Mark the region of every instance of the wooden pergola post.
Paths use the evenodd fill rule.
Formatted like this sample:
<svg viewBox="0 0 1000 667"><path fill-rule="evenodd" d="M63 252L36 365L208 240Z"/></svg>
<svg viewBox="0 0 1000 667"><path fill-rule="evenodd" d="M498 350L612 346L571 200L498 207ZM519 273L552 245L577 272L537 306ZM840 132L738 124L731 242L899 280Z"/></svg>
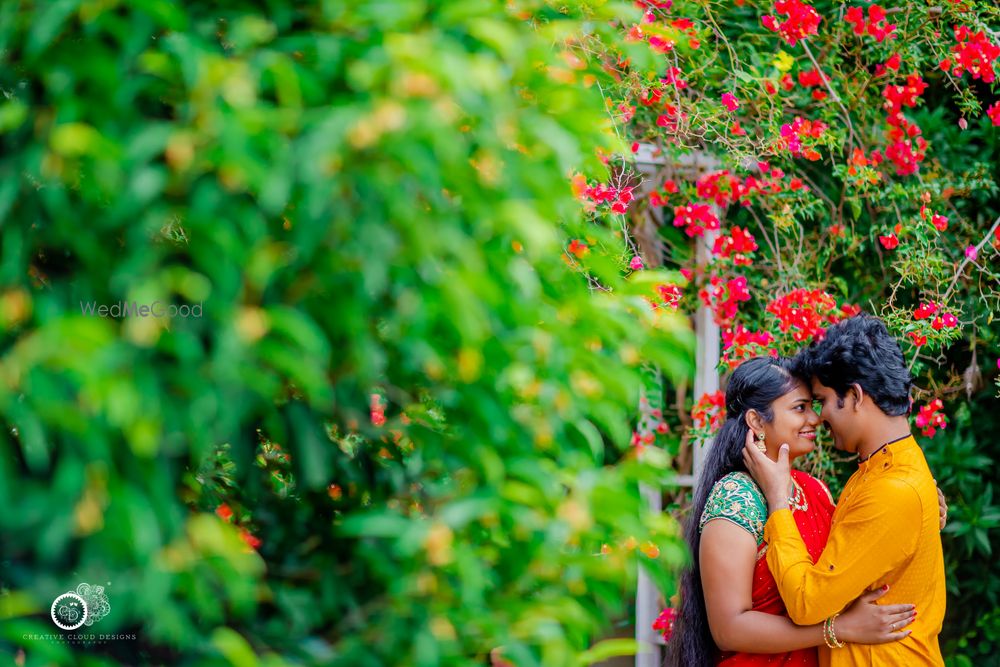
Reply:
<svg viewBox="0 0 1000 667"><path fill-rule="evenodd" d="M635 637L639 646L635 660L635 667L661 667L663 656L663 639L651 626L659 614L661 593L641 566L639 567L636 595ZM694 317L696 337L696 367L693 394L697 397L719 390L719 377L717 369L720 358L720 331L709 308L701 304ZM657 177L664 171L694 179L718 168L718 161L704 153L695 153L667 166L662 155L656 155L656 147L649 144L640 144L636 162L647 183L652 180L658 186ZM677 485L694 487L700 474L709 442L695 446L691 475L678 476ZM718 232L708 232L697 242L696 259L699 268L707 267L710 259L710 251ZM662 489L643 485L639 491L652 512L662 512ZM651 219L646 222L658 227L663 224L662 210L649 208L648 213ZM656 247L657 257L643 257L650 266L662 265L662 248Z"/></svg>

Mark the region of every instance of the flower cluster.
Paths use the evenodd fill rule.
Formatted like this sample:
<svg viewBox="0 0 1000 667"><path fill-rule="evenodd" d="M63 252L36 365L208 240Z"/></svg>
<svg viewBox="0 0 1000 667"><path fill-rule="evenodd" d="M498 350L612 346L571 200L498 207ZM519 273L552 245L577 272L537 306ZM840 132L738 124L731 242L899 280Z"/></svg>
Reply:
<svg viewBox="0 0 1000 667"><path fill-rule="evenodd" d="M761 22L764 27L779 34L789 45L793 46L799 41L809 36L817 33L821 18L813 7L799 0L776 0L775 5L775 13L787 15L787 19L779 23L775 16L767 15L762 17Z"/></svg>
<svg viewBox="0 0 1000 667"><path fill-rule="evenodd" d="M916 426L922 430L923 435L930 437L934 437L938 429L944 430L947 426L947 419L943 412L943 402L939 399L935 399L920 408L915 419Z"/></svg>
<svg viewBox="0 0 1000 667"><path fill-rule="evenodd" d="M748 266L753 263L749 256L758 249L758 245L752 235L746 230L735 225L728 235L722 235L716 238L712 250L713 255L732 260L734 265Z"/></svg>
<svg viewBox="0 0 1000 667"><path fill-rule="evenodd" d="M864 152L859 148L854 148L852 155L848 160L848 166L847 173L850 178L848 180L853 186L861 186L865 184L876 184L882 179L882 173L874 168L883 162L884 158L881 152L877 149L873 150L869 156L865 156Z"/></svg>
<svg viewBox="0 0 1000 667"><path fill-rule="evenodd" d="M673 180L666 180L661 187L662 191L660 189L652 191L649 195L649 201L651 206L658 207L662 207L666 206L670 195L679 193L679 189Z"/></svg>
<svg viewBox="0 0 1000 667"><path fill-rule="evenodd" d="M812 69L800 71L797 78L799 84L805 88L812 88L812 97L817 101L821 101L827 97L827 92L824 90L825 84L829 79L820 69L812 68Z"/></svg>
<svg viewBox="0 0 1000 667"><path fill-rule="evenodd" d="M902 118L898 125L891 125L886 134L889 141L885 149L885 157L895 165L897 175L911 175L918 171L920 162L925 158L927 143L922 137L920 128L916 124Z"/></svg>
<svg viewBox="0 0 1000 667"><path fill-rule="evenodd" d="M888 113L891 125L897 123L903 107L914 108L928 85L918 74L910 74L905 85L887 85L883 90L884 106Z"/></svg>
<svg viewBox="0 0 1000 667"><path fill-rule="evenodd" d="M710 287L700 290L699 295L703 303L713 311L714 319L721 327L728 327L735 317L738 310L738 303L750 300L750 294L747 287L747 278L740 276L727 281L717 276L712 276L710 280Z"/></svg>
<svg viewBox="0 0 1000 667"><path fill-rule="evenodd" d="M828 126L820 120L810 120L797 116L791 123L783 124L780 129L781 139L781 144L794 155L801 155L811 161L819 160L821 156L814 148L803 146L803 139L819 139Z"/></svg>
<svg viewBox="0 0 1000 667"><path fill-rule="evenodd" d="M685 206L679 206L674 209L675 217L673 223L674 227L683 227L688 237L698 237L703 236L706 230L720 230L720 221L709 205L701 204L689 204Z"/></svg>
<svg viewBox="0 0 1000 667"><path fill-rule="evenodd" d="M673 632L675 620L677 616L677 611L673 608L664 608L652 625L653 629L659 631L662 635L665 642L669 642Z"/></svg>
<svg viewBox="0 0 1000 667"><path fill-rule="evenodd" d="M683 294L682 287L674 283L656 284L656 289L660 298L662 303L653 303L654 307L664 307L676 310L679 306L680 300Z"/></svg>
<svg viewBox="0 0 1000 667"><path fill-rule="evenodd" d="M821 338L827 327L845 318L861 312L858 306L845 304L838 309L835 298L821 290L808 290L801 287L769 303L766 310L778 318L779 328L783 334L791 331L794 341L801 342Z"/></svg>
<svg viewBox="0 0 1000 667"><path fill-rule="evenodd" d="M777 356L777 350L769 347L774 340L773 335L765 331L751 331L742 325L738 324L722 331L723 352L720 364L732 369L747 359L767 354L773 356Z"/></svg>
<svg viewBox="0 0 1000 667"><path fill-rule="evenodd" d="M896 37L892 33L896 30L896 24L886 24L886 11L876 3L868 7L866 23L864 10L862 7L852 6L846 12L845 20L854 25L853 32L860 36L867 34L875 38L876 42L880 43L888 37Z"/></svg>
<svg viewBox="0 0 1000 667"><path fill-rule="evenodd" d="M640 399L640 417L635 431L633 431L630 443L633 447L641 448L654 443L657 434L665 434L669 432L669 426L663 418L662 410L652 407L647 397L643 396Z"/></svg>
<svg viewBox="0 0 1000 667"><path fill-rule="evenodd" d="M691 416L695 429L707 431L712 434L720 428L725 418L725 394L721 391L715 391L701 396L692 409Z"/></svg>
<svg viewBox="0 0 1000 667"><path fill-rule="evenodd" d="M940 69L951 72L955 77L961 77L967 70L973 79L980 79L986 83L992 83L996 77L994 63L1000 56L1000 46L996 45L982 30L975 32L965 26L954 26L954 34L957 44L952 47L952 57L941 61L939 65Z"/></svg>
<svg viewBox="0 0 1000 667"><path fill-rule="evenodd" d="M610 209L613 213L620 214L627 213L628 205L634 200L633 187L616 188L600 182L595 186L584 185L581 189L578 182L574 180L574 192L579 198L583 199L589 203L590 210L594 210L598 205L610 203Z"/></svg>

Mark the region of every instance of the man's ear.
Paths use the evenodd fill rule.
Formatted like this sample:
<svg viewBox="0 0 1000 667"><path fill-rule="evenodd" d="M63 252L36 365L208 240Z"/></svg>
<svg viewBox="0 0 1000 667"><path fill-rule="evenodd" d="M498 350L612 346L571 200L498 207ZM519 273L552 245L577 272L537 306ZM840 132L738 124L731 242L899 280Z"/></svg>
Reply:
<svg viewBox="0 0 1000 667"><path fill-rule="evenodd" d="M756 410L752 409L746 412L745 417L745 421L752 432L757 433L762 432L764 422L759 413Z"/></svg>
<svg viewBox="0 0 1000 667"><path fill-rule="evenodd" d="M851 396L853 401L853 409L855 412L859 411L866 400L867 396L862 388L858 383L854 383L848 388L848 392Z"/></svg>

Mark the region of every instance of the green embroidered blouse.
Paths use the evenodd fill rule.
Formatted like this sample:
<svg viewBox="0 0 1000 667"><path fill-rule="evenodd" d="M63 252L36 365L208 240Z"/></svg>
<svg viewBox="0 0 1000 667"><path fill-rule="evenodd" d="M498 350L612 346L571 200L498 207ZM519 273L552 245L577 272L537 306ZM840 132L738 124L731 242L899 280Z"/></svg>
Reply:
<svg viewBox="0 0 1000 667"><path fill-rule="evenodd" d="M767 504L763 493L747 472L734 472L726 475L714 484L699 522L699 532L701 532L707 522L713 519L725 519L743 528L755 537L758 547L762 544L764 528L767 518Z"/></svg>

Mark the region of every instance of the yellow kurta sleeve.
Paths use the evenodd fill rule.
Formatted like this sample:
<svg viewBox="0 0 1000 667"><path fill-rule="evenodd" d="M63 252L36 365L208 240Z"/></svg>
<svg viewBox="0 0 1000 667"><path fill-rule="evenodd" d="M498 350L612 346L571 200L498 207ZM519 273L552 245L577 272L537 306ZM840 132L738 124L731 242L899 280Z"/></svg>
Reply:
<svg viewBox="0 0 1000 667"><path fill-rule="evenodd" d="M815 624L842 610L851 602L915 552L922 519L920 499L915 489L906 481L888 478L874 480L851 496L838 510L827 544L818 562L814 565L803 542L791 512L787 509L774 512L765 525L764 539L768 544L767 561L792 621L801 625Z"/></svg>

